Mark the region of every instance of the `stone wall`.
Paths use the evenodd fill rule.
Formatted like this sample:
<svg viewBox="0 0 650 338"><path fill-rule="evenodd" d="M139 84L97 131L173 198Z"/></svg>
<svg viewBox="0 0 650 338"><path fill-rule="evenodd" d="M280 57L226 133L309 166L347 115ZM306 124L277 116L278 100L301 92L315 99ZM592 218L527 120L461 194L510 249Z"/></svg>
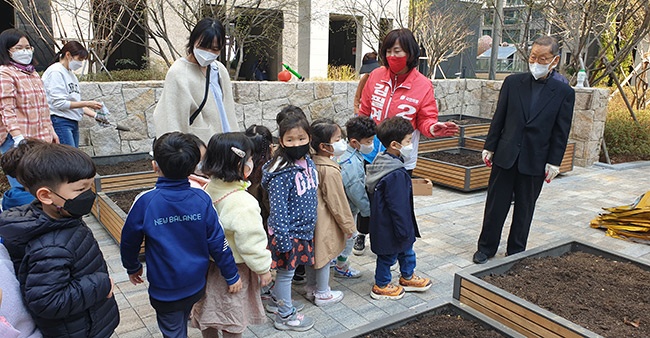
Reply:
<svg viewBox="0 0 650 338"><path fill-rule="evenodd" d="M162 81L140 82L81 83L83 100L103 101L111 112L110 120L130 128L130 132L121 132L109 127L100 127L87 117L80 124L80 148L94 156L109 155L149 151L155 132L153 125L153 112L162 89ZM253 124L262 124L276 131L275 115L288 103L301 107L310 118L330 117L342 125L352 116L353 99L357 86L356 82L233 82L238 123L242 129ZM604 128L608 92L603 89L587 88L576 90L576 103L570 142L576 142L575 165L588 166L597 161ZM501 82L470 79L453 80L433 80L440 114L460 114L491 118L495 109Z"/></svg>

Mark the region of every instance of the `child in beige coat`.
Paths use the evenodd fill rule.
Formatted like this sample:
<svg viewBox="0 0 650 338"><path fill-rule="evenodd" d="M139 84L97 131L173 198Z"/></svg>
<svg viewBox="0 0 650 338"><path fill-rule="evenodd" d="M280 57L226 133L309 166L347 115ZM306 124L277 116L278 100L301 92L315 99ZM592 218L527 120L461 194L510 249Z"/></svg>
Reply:
<svg viewBox="0 0 650 338"><path fill-rule="evenodd" d="M311 300L318 306L339 302L343 297L343 292L331 290L329 286L330 262L340 254L345 246L346 238L350 237L356 231L353 217L347 200L343 185L340 166L330 157L341 155L348 147L342 137L341 128L333 121L329 119L320 119L313 122L311 126L311 146L315 152L313 159L317 169L319 178L317 217L314 236L314 257L315 261L313 267L307 267L307 285L305 286L306 298Z"/></svg>

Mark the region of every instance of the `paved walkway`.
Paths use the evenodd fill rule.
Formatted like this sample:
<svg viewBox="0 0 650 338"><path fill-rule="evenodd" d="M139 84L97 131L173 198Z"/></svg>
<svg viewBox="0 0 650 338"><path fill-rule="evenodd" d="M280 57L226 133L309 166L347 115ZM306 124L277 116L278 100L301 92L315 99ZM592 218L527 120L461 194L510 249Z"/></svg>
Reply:
<svg viewBox="0 0 650 338"><path fill-rule="evenodd" d="M422 236L414 246L418 255L417 272L432 279L433 287L423 294L409 293L399 301L375 301L368 296L373 282L374 256L368 249L365 255L352 257L352 264L365 274L358 280L342 280L331 278L331 288L344 291L345 297L341 303L321 308L308 304L303 312L316 318L315 328L303 333L278 331L273 328L272 323L251 327L245 332L244 337L328 337L371 322L380 320L410 308L441 297L451 298L454 273L472 265L471 259L480 230L486 192L462 193L439 187L434 187L432 196L415 197L416 212ZM600 167L577 168L545 186L538 201L529 239L528 247L532 248L562 239L575 238L600 245L630 256L639 257L650 262L650 246L606 237L603 231L589 228L588 222L598 214L601 208L629 204L637 197L650 189L649 166L620 170L613 170ZM111 275L116 283L115 295L120 308L121 322L113 337L161 337L155 318L155 314L149 303L146 286L132 286L125 271L121 266L118 247L97 221L91 216L85 219L93 230L109 265ZM495 259L502 258L505 252L505 239L509 230L506 225L501 247ZM189 337L201 337L200 331L191 328ZM294 298L305 301L298 293L294 287Z"/></svg>

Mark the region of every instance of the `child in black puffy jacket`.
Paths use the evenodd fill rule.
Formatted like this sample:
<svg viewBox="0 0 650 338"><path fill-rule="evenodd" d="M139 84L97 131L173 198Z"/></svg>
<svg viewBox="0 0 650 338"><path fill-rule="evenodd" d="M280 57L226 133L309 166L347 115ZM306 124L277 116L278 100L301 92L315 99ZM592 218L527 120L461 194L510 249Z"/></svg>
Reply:
<svg viewBox="0 0 650 338"><path fill-rule="evenodd" d="M17 178L36 198L32 203L7 210L0 215L0 234L10 254L20 284L25 304L44 337L102 338L111 336L119 321L119 312L113 293L113 282L109 275L106 263L92 232L82 220L82 216L90 212L95 198L91 187L95 174L95 167L90 157L82 151L66 145L43 143L26 150L27 146L22 144L4 154L2 166L14 166ZM16 166L15 159L20 159Z"/></svg>

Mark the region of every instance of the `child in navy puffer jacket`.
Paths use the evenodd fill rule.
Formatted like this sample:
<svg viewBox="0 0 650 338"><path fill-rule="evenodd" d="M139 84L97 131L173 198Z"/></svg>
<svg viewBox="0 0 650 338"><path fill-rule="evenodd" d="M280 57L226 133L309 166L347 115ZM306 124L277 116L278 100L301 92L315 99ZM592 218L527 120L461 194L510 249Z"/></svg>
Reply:
<svg viewBox="0 0 650 338"><path fill-rule="evenodd" d="M272 292L274 297L278 300L278 310L275 316L274 325L279 330L307 331L313 327L315 320L298 313L291 300L291 283L297 265L314 265L313 238L316 219L318 177L315 166L308 154L310 146L309 125L306 119L299 117L288 117L279 124L280 146L273 157L264 167L262 185L269 192L270 212L268 224L273 262L272 267L277 269L275 286Z"/></svg>

